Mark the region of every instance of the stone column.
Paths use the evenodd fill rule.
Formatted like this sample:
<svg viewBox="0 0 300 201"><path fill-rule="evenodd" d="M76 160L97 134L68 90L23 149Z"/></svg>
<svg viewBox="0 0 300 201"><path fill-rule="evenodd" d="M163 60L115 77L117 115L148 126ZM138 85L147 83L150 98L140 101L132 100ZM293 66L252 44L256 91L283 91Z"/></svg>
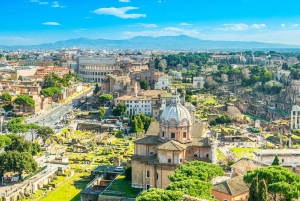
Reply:
<svg viewBox="0 0 300 201"><path fill-rule="evenodd" d="M291 112L291 120L290 122L291 126L290 124L291 131L293 128L293 109Z"/></svg>
<svg viewBox="0 0 300 201"><path fill-rule="evenodd" d="M298 129L298 111L295 111L295 128Z"/></svg>
<svg viewBox="0 0 300 201"><path fill-rule="evenodd" d="M210 153L211 157L211 163L213 164L217 164L217 145L215 140L213 139L212 138L211 145L211 149Z"/></svg>

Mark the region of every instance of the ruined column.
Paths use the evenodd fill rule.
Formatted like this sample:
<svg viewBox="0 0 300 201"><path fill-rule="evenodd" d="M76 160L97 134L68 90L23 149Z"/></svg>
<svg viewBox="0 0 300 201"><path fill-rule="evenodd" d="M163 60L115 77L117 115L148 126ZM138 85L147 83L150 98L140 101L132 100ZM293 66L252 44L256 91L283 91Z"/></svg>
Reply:
<svg viewBox="0 0 300 201"><path fill-rule="evenodd" d="M293 109L291 112L291 120L290 122L291 126L290 124L291 131L293 128Z"/></svg>
<svg viewBox="0 0 300 201"><path fill-rule="evenodd" d="M295 111L295 128L298 129L298 111Z"/></svg>

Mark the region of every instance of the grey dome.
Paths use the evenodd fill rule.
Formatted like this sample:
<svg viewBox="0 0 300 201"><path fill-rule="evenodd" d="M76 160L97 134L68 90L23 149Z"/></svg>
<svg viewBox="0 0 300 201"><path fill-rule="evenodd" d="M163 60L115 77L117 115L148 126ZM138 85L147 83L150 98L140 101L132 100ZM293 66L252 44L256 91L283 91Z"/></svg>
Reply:
<svg viewBox="0 0 300 201"><path fill-rule="evenodd" d="M185 120L187 124L191 124L191 116L187 108L183 106L180 102L179 98L176 94L174 95L173 96L172 103L164 110L160 117L160 122L164 124L180 124L184 123Z"/></svg>

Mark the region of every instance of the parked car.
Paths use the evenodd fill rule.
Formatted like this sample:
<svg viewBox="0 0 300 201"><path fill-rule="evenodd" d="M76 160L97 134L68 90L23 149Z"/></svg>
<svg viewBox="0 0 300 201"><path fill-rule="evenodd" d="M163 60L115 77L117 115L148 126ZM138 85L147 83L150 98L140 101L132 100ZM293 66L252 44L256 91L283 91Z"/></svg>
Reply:
<svg viewBox="0 0 300 201"><path fill-rule="evenodd" d="M119 166L115 168L114 171L117 172L123 172L125 170L123 166Z"/></svg>

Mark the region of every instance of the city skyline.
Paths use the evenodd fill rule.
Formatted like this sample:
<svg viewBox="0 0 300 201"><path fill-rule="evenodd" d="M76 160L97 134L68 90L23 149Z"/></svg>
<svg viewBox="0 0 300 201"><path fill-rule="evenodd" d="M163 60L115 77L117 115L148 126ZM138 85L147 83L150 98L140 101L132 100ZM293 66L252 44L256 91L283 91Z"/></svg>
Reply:
<svg viewBox="0 0 300 201"><path fill-rule="evenodd" d="M3 3L0 9L2 18L0 33L0 45L31 45L83 37L94 39L101 38L118 40L132 38L138 36L149 36L153 37L185 35L196 38L207 40L252 41L300 45L300 38L296 36L300 35L300 22L299 3L295 0L287 2L280 0L267 0L263 2L256 0L233 0L229 2L222 0L212 2L168 0L151 0L147 1L125 0L102 1L98 0L87 0L83 2L66 0L55 1L39 0L19 0Z"/></svg>

